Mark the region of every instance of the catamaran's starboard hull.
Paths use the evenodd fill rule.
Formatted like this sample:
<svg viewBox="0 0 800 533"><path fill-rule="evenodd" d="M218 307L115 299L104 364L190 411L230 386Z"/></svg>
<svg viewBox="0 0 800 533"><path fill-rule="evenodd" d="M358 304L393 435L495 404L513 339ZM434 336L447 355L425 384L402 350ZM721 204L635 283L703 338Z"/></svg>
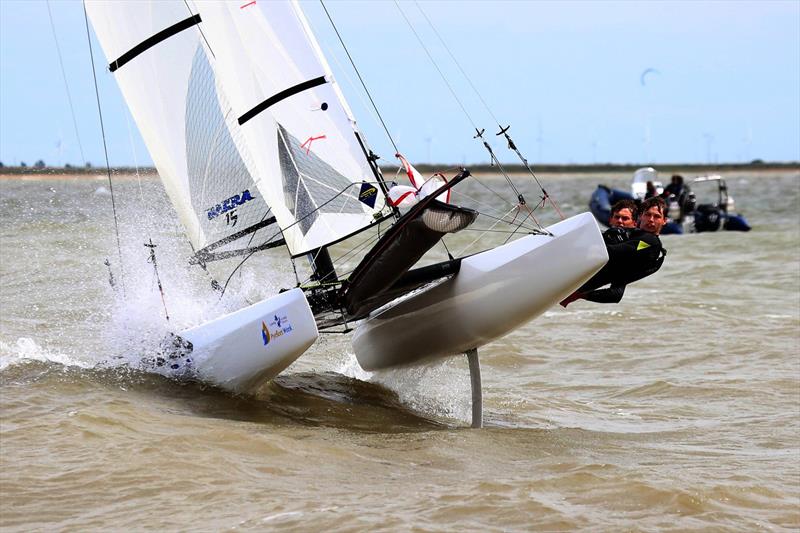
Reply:
<svg viewBox="0 0 800 533"><path fill-rule="evenodd" d="M194 372L200 380L233 392L245 392L273 377L286 368L312 345L318 336L315 320L305 296L300 289L293 289L180 333L180 337L192 343L191 361Z"/></svg>
<svg viewBox="0 0 800 533"><path fill-rule="evenodd" d="M585 282L607 262L608 255L597 223L591 213L583 213L547 228L552 235L529 235L502 246L465 258L457 275L441 284L374 314L362 322L355 331L353 341L354 352L362 368L366 370L377 370L412 364L428 359L454 355L481 346L506 334L534 318L570 294Z"/></svg>

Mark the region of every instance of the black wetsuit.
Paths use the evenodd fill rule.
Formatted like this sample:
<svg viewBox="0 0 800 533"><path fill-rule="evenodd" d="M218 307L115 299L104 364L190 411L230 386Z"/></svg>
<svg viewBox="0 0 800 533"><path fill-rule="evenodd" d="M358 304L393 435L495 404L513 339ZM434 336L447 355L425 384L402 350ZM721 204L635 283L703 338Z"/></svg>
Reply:
<svg viewBox="0 0 800 533"><path fill-rule="evenodd" d="M622 298L626 285L654 273L660 268L666 253L662 246L658 236L637 228L611 228L603 234L609 256L609 260L607 264L578 290L584 299L598 303L618 303ZM611 284L609 288L603 289L598 288Z"/></svg>

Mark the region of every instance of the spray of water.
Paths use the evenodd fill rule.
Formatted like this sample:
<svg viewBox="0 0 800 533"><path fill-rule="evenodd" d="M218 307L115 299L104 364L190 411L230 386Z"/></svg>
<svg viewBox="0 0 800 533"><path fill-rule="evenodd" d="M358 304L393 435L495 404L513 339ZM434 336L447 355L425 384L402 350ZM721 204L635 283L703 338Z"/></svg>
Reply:
<svg viewBox="0 0 800 533"><path fill-rule="evenodd" d="M83 368L90 368L95 364L92 362L82 361L70 354L51 351L38 345L32 338L22 337L13 342L5 342L0 339L0 372L14 364L27 361L53 362L66 366L75 366Z"/></svg>
<svg viewBox="0 0 800 533"><path fill-rule="evenodd" d="M378 384L396 393L399 399L404 405L426 417L440 419L455 419L462 422L471 421L471 393L468 370L462 358L454 357L425 365L374 372L367 372L361 368L353 352L346 352L338 364L336 371L340 373L360 380Z"/></svg>

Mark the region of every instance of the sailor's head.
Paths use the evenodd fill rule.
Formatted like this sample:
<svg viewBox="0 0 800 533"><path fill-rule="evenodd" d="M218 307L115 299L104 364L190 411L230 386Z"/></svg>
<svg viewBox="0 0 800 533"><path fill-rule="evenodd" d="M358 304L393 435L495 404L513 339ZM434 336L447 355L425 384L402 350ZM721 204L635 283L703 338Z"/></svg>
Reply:
<svg viewBox="0 0 800 533"><path fill-rule="evenodd" d="M611 209L611 215L609 221L609 227L618 227L631 228L636 227L635 215L636 209L636 204L631 200L620 200L614 204Z"/></svg>
<svg viewBox="0 0 800 533"><path fill-rule="evenodd" d="M638 227L643 230L653 234L658 235L666 222L665 212L666 208L664 200L660 197L652 197L640 203L639 212L639 220Z"/></svg>
<svg viewBox="0 0 800 533"><path fill-rule="evenodd" d="M682 185L683 183L683 178L681 175L675 174L677 175L672 175L671 179L671 183L677 185Z"/></svg>

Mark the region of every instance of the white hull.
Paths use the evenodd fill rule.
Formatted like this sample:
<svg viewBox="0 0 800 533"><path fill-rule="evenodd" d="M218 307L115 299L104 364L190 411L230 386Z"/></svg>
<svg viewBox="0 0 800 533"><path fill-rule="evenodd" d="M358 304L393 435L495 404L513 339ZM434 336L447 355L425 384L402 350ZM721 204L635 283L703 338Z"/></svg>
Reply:
<svg viewBox="0 0 800 533"><path fill-rule="evenodd" d="M416 363L424 360L463 353L499 338L534 318L573 292L602 267L608 260L606 248L596 221L590 213L583 213L547 228L553 236L529 235L507 244L464 259L457 275L437 286L374 314L362 322L356 329L353 340L354 353L364 370L377 370Z"/></svg>
<svg viewBox="0 0 800 533"><path fill-rule="evenodd" d="M193 348L188 357L192 360L189 365L200 380L232 392L244 392L275 376L287 367L311 346L318 336L315 320L303 292L299 289L293 289L232 313L179 333L180 337L192 343Z"/></svg>

